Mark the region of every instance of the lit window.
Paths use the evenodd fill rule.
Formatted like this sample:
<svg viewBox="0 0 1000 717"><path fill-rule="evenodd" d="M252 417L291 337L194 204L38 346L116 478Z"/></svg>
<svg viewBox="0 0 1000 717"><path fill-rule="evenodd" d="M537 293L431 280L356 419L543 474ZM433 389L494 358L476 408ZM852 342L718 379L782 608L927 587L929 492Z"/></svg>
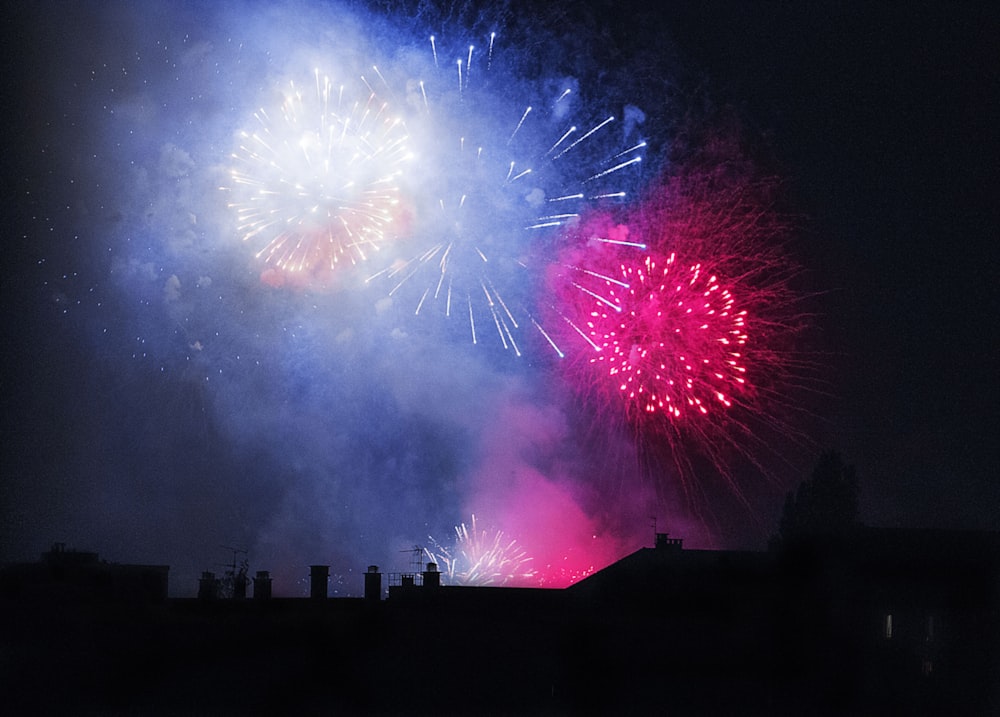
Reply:
<svg viewBox="0 0 1000 717"><path fill-rule="evenodd" d="M887 614L885 618L885 639L892 639L893 629L893 618L892 614Z"/></svg>

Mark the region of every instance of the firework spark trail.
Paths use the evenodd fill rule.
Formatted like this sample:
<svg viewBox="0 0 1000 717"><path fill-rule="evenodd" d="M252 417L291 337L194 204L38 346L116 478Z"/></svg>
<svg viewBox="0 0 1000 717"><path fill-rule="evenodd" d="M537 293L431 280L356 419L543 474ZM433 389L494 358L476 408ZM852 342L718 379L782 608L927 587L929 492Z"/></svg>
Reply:
<svg viewBox="0 0 1000 717"><path fill-rule="evenodd" d="M622 201L641 161L646 142L634 140L623 150L624 132L614 116L587 118L572 90L564 86L531 91L538 101L516 105L503 100L517 81L494 76L494 38L491 34L488 53L468 46L455 62L445 61L439 40L430 39L437 70L429 80L409 81L415 116L407 119L417 145L426 151L417 164L425 171L414 194L422 198L415 211L413 247L367 279L383 282L389 297L412 303L414 315L453 318L468 325L464 333L476 344L490 335L505 348L522 355L526 333L539 338L559 356L563 352L535 316L531 283L549 257L555 230L575 222L587 208ZM489 89L494 79L504 85L500 96Z"/></svg>
<svg viewBox="0 0 1000 717"><path fill-rule="evenodd" d="M291 83L283 92L280 107L255 111L255 129L240 132L237 150L232 154L231 186L222 188L232 195L230 206L236 213L239 231L245 241L260 246L254 256L282 273L316 275L333 270L341 262L358 263L393 237L393 224L399 204L399 180L409 155L407 127L364 77L352 87L337 86L317 70L306 88Z"/></svg>
<svg viewBox="0 0 1000 717"><path fill-rule="evenodd" d="M796 374L805 368L787 346L806 323L789 283L797 270L782 247L787 228L782 217L768 208L762 187L719 188L694 176L668 182L632 213L630 224L618 224L603 216L587 217L549 275L549 290L560 299L550 310L558 319L560 341L576 348L562 365L576 391L591 400L604 417L620 416L644 445L664 443L689 498L702 491L692 480L695 463L706 458L738 496L743 496L729 469L729 455L734 452L767 474L760 453L774 432L796 439L803 436L793 421L782 416L792 407L787 395L800 386Z"/></svg>
<svg viewBox="0 0 1000 717"><path fill-rule="evenodd" d="M440 566L445 585L494 586L531 583L536 582L536 572L532 566L532 559L516 540L507 538L502 531L480 530L474 513L471 519L471 529L464 523L455 527L456 539L452 547L441 546L433 537L429 538L434 545L434 550L425 549L426 557Z"/></svg>

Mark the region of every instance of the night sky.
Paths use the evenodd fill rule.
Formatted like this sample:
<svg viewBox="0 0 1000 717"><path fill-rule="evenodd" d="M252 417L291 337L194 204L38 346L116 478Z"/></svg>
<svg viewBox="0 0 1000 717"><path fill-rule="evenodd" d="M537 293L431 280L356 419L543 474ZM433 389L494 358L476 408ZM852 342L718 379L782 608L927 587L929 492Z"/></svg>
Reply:
<svg viewBox="0 0 1000 717"><path fill-rule="evenodd" d="M608 3L534 11L517 3L480 10L375 13L360 3L230 3L208 11L196 3L40 3L14 11L3 45L4 191L2 434L0 561L31 560L56 540L118 562L170 563L172 594L191 594L200 570L221 570L235 547L247 550L252 570L271 569L278 594L301 595L310 563L330 563L335 594L357 594L365 565L404 570L411 546L450 538L472 514L529 550L541 575L577 576L651 542L651 520L695 547L760 548L775 529L784 494L806 475L821 449L837 448L861 478L861 519L872 525L1000 530L1000 486L994 413L997 402L997 133L1000 98L994 48L1000 13L984 4L925 4L904 8L832 3L672 3L665 10ZM625 138L648 141L642 169L622 180L636 194L699 155L698 143L729 143L761 176L778 177L789 222L788 252L803 269L794 283L812 325L798 338L811 369L786 399L808 440L766 450L766 477L737 461L732 470L743 498L706 474L696 501L686 500L669 465L654 476L636 475L635 444L617 428L596 429L542 348L532 345L519 357L486 340L474 346L452 327L414 322L411 311L346 270L322 285L272 287L242 241L223 191L236 134L285 77L311 73L317 61L352 73L377 61L390 78L430 67L429 33L454 49L484 39L498 32L491 105L481 108L486 134L510 131L499 115L540 89L571 81L584 112L626 111Z"/></svg>

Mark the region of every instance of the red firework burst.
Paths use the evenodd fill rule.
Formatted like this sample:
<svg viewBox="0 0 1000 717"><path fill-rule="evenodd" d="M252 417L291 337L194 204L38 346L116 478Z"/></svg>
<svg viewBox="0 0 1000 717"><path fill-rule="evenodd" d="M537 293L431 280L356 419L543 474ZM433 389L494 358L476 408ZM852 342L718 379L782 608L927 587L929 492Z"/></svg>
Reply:
<svg viewBox="0 0 1000 717"><path fill-rule="evenodd" d="M801 366L791 348L791 340L806 324L789 281L798 271L783 249L788 223L766 203L769 183L719 189L708 176L700 181L687 177L666 183L620 224L603 215L589 218L570 237L549 279L549 288L558 299L547 322L568 357L561 363L574 389L592 401L603 416L622 415L644 445L664 443L682 478L690 476L695 455L709 459L739 495L728 467L733 450L762 468L756 448L769 440L762 426L795 436L799 431L782 416L789 405L788 396Z"/></svg>
<svg viewBox="0 0 1000 717"><path fill-rule="evenodd" d="M734 306L734 295L720 283L720 279L700 264L680 265L674 252L659 264L649 253L639 263L621 262L616 278L626 285L621 287L613 280L606 281L607 301L595 301L585 321L584 335L595 349L587 361L609 380L602 383L621 394L629 414L665 414L670 421L686 420L688 411L707 414L710 409L732 407L731 392L746 389L742 351L747 342L746 311Z"/></svg>

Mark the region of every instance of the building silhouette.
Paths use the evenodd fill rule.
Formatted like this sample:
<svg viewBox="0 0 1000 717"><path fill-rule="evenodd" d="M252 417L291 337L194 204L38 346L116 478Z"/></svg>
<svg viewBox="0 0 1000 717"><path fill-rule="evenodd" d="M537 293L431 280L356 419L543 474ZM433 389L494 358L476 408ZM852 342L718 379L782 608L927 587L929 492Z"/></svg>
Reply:
<svg viewBox="0 0 1000 717"><path fill-rule="evenodd" d="M910 714L987 715L1000 713L1000 541L996 533L859 528L846 534L805 538L770 552L689 550L667 535L565 590L448 586L432 563L418 572L384 575L373 565L364 572L364 598L326 598L327 566L311 565L311 598L272 596L269 575L261 570L254 581L254 599L166 599L166 568L139 566L98 569L97 556L56 549L36 565L0 569L5 698L6 713L305 714ZM162 577L156 591L126 588L126 584L146 585L152 574Z"/></svg>
<svg viewBox="0 0 1000 717"><path fill-rule="evenodd" d="M162 603L167 600L169 565L135 565L112 563L100 560L98 554L67 549L65 543L55 543L37 562L7 566L0 571L0 595L7 600L16 600L22 602L60 600L66 602Z"/></svg>

